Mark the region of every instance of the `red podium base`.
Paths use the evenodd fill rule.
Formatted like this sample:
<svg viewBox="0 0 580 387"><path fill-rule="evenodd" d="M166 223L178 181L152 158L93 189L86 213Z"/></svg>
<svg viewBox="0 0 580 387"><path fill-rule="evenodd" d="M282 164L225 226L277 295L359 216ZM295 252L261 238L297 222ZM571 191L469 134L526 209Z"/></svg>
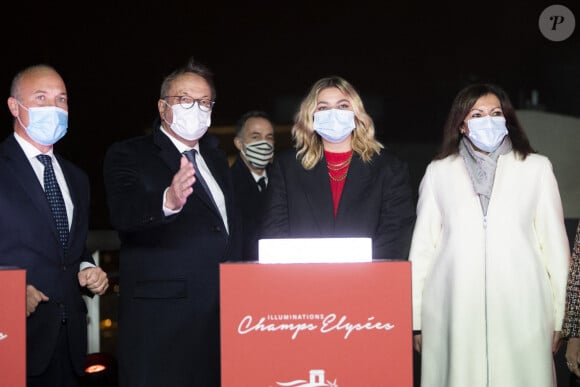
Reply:
<svg viewBox="0 0 580 387"><path fill-rule="evenodd" d="M21 387L25 387L26 383L26 274L25 270L15 269L4 269L0 268L0 386Z"/></svg>
<svg viewBox="0 0 580 387"><path fill-rule="evenodd" d="M250 386L279 387L350 386L354 387L387 386L412 387L412 326L410 268L410 262L375 261L366 263L276 264L242 263L224 263L221 269L222 387Z"/></svg>

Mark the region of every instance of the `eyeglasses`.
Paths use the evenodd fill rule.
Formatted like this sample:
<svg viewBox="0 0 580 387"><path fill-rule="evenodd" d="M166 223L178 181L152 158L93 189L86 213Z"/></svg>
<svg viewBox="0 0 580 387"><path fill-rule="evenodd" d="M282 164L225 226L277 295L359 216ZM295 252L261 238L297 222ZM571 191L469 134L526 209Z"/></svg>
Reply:
<svg viewBox="0 0 580 387"><path fill-rule="evenodd" d="M181 96L165 96L161 99L174 98L179 98L179 104L185 109L189 109L193 107L196 102L200 109L206 112L211 111L215 103L216 102L208 99L196 99L186 95Z"/></svg>

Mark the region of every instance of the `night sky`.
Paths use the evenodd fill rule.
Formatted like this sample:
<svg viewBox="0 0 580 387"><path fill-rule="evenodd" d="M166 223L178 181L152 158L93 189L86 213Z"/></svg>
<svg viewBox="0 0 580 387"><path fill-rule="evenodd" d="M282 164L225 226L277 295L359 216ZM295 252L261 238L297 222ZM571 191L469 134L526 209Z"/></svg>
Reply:
<svg viewBox="0 0 580 387"><path fill-rule="evenodd" d="M55 149L87 171L93 188L92 228L108 228L101 170L103 154L112 142L144 133L158 113L156 106L161 79L192 56L213 69L218 94L212 117L213 126L231 126L245 110L260 108L270 112L276 124L289 125L299 101L316 80L326 75L342 75L358 89L377 126L378 137L384 142L436 142L453 97L462 86L475 81L496 82L507 90L517 108L525 108L532 89L539 90L540 103L551 112L580 116L580 4L576 1L419 2L339 1L330 2L310 1L279 2L273 1L223 3L218 1L166 1L151 5L119 0L89 3L79 2L73 7L51 2L14 4L2 12L3 53L0 85L7 99L12 78L17 71L31 64L46 63L53 65L65 79L69 95L69 132ZM543 9L552 4L566 5L576 16L576 32L564 42L554 42L547 39L539 32L538 19ZM1 138L12 132L11 118L6 106L0 110Z"/></svg>

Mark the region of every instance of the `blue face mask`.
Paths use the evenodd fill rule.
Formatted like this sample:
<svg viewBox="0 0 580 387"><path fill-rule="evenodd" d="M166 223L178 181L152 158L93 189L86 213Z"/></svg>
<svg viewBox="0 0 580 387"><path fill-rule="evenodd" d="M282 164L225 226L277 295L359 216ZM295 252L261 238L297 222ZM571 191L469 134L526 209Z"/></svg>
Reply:
<svg viewBox="0 0 580 387"><path fill-rule="evenodd" d="M355 121L354 112L349 110L333 109L325 110L314 112L314 122L313 126L315 131L325 140L332 143L338 143L346 139L351 134L355 127Z"/></svg>
<svg viewBox="0 0 580 387"><path fill-rule="evenodd" d="M26 132L31 139L37 143L43 145L48 146L52 145L61 139L66 134L68 125L68 112L61 108L55 106L37 107L33 107L27 108L19 103L19 105L28 111L29 115L29 125L25 128ZM24 128L24 126L18 117L20 123Z"/></svg>

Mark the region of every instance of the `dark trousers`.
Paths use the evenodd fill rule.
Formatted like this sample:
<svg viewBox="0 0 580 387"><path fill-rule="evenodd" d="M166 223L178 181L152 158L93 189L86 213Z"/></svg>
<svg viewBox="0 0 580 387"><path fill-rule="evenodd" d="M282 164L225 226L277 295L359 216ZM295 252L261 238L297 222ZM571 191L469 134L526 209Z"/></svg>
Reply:
<svg viewBox="0 0 580 387"><path fill-rule="evenodd" d="M46 371L39 375L31 376L27 376L27 387L46 387L50 386L67 387L79 387L79 379L73 369L69 351L67 334L65 325L62 325L60 330L56 349L52 358Z"/></svg>

